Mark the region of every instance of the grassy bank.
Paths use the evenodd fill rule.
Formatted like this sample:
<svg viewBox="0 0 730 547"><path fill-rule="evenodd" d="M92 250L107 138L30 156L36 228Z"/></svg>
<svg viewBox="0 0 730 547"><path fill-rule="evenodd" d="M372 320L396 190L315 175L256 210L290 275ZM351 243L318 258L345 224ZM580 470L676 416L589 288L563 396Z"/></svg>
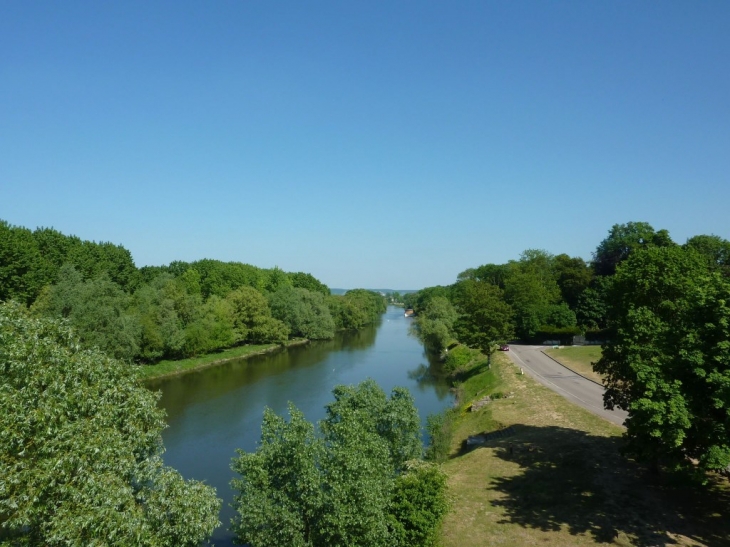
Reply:
<svg viewBox="0 0 730 547"><path fill-rule="evenodd" d="M140 365L140 377L144 380L148 380L185 373L193 370L215 365L237 359L245 358L270 352L282 347L280 344L267 344L257 345L251 344L228 349L201 356L178 360L164 360L154 365ZM305 339L289 340L284 347L308 343Z"/></svg>
<svg viewBox="0 0 730 547"><path fill-rule="evenodd" d="M583 376L599 383L602 383L602 376L593 371L592 364L600 359L601 355L601 347L597 345L589 346L567 346L560 348L549 348L544 350L545 353L565 366Z"/></svg>
<svg viewBox="0 0 730 547"><path fill-rule="evenodd" d="M627 546L672 545L730 545L730 522L726 517L730 493L727 480L713 477L705 487L667 475L656 477L620 455L622 429L578 407L519 372L506 355L494 356L492 369L480 368L464 379L459 388L463 398L459 409L453 412L451 454L443 466L447 474L452 507L444 522L440 540L443 547L546 545L550 546L610 544ZM480 447L467 452L462 449L462 441L470 435L501 430L507 433L492 438ZM477 412L467 412L471 397L481 398L485 392L505 394Z"/></svg>

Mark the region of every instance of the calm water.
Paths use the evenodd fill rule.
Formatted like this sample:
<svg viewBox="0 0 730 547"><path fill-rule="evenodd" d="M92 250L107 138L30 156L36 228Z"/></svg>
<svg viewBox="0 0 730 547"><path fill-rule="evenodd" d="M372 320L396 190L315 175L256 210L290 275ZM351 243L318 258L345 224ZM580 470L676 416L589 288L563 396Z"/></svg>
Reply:
<svg viewBox="0 0 730 547"><path fill-rule="evenodd" d="M223 501L221 516L222 525L213 536L214 546L234 545L227 529L234 513L230 506L233 495L228 483L234 477L229 465L237 447L253 452L260 437L260 426L264 407L268 406L279 414L286 414L288 400L293 402L309 420L315 421L324 417L324 405L332 399L331 390L337 384L354 384L371 377L388 393L394 386L406 386L414 396L423 424L428 414L438 412L452 404L453 398L446 384L438 376L438 364L429 362L419 342L408 334L409 319L404 318L402 308L390 307L378 325L357 332L340 334L333 340L314 343L244 360L235 361L175 378L149 383L150 388L162 391L161 405L167 410L169 427L163 434L166 463L181 472L184 477L202 480L215 487Z"/></svg>

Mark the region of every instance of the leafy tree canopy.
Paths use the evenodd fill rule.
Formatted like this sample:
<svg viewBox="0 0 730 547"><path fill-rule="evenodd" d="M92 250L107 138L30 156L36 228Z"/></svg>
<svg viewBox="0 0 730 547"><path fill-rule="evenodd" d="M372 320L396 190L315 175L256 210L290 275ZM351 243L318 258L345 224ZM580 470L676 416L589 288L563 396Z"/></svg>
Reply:
<svg viewBox="0 0 730 547"><path fill-rule="evenodd" d="M156 406L156 395L139 385L129 368L97 351L83 349L68 327L56 320L31 318L18 304L0 304L0 469L0 543L7 545L33 545L188 546L193 547L209 537L218 522L219 501L213 489L198 482L184 480L176 471L163 465L161 433L164 426L163 413Z"/></svg>
<svg viewBox="0 0 730 547"><path fill-rule="evenodd" d="M684 247L693 249L705 257L711 267L719 269L726 277L730 277L730 241L724 239L715 235L698 235L687 240Z"/></svg>
<svg viewBox="0 0 730 547"><path fill-rule="evenodd" d="M334 337L335 325L322 293L314 293L302 288L285 287L272 294L269 299L272 316L288 325L292 335L313 339L328 339Z"/></svg>
<svg viewBox="0 0 730 547"><path fill-rule="evenodd" d="M116 358L130 360L138 354L142 327L138 316L130 312L131 298L104 273L97 278L84 281L81 273L72 264L66 264L59 271L57 283L47 287L31 308L36 314L40 314L67 318L86 347L96 347Z"/></svg>
<svg viewBox="0 0 730 547"><path fill-rule="evenodd" d="M327 406L327 416L320 424L320 435L292 404L289 408L289 422L267 409L264 414L261 442L255 453L240 452L231 465L241 477L233 480L232 485L237 492L234 503L237 514L232 523L237 541L261 547L286 545L301 546L392 546L399 547L429 545L446 508L444 476L437 467L412 462L421 452L418 417L409 392L396 388L389 399L374 382L370 380L356 386L339 386L334 390L335 400Z"/></svg>
<svg viewBox="0 0 730 547"><path fill-rule="evenodd" d="M310 274L302 272L289 273L292 286L296 288L303 288L313 292L319 292L326 296L330 296L330 289L323 283Z"/></svg>
<svg viewBox="0 0 730 547"><path fill-rule="evenodd" d="M596 371L606 375L606 406L626 409L629 413L626 425L629 451L639 459L657 464L689 465L690 458L695 459L702 469L720 469L730 465L730 316L730 284L695 251L674 246L650 248L640 253L634 253L618 268L609 293L609 324L613 334L604 347L603 356L595 366Z"/></svg>
<svg viewBox="0 0 730 547"><path fill-rule="evenodd" d="M513 313L512 308L504 301L503 292L498 286L482 281L466 280L455 284L455 301L459 315L454 327L458 339L470 347L479 349L486 355L493 353L496 344L509 340L514 335Z"/></svg>
<svg viewBox="0 0 730 547"><path fill-rule="evenodd" d="M598 246L594 254L593 267L597 275L613 275L618 265L627 258L633 251L653 247L662 247L675 245L666 229L655 231L651 225L645 222L629 222L625 224L617 224L612 227L608 235Z"/></svg>
<svg viewBox="0 0 730 547"><path fill-rule="evenodd" d="M442 352L454 338L454 325L457 319L458 315L457 311L448 299L442 296L435 296L428 300L425 308L421 310L412 326L412 331L421 341L428 350L436 352Z"/></svg>
<svg viewBox="0 0 730 547"><path fill-rule="evenodd" d="M560 254L555 257L554 262L554 271L556 275L556 280L560 289L563 300L572 310L576 309L581 295L589 286L593 277L593 272L591 267L581 258L572 258L565 254Z"/></svg>

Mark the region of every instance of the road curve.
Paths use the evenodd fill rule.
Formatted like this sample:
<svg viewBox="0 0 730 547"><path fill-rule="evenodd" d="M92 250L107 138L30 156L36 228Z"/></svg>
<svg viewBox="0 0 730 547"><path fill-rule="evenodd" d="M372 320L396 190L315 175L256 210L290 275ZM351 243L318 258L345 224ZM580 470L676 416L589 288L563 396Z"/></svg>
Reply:
<svg viewBox="0 0 730 547"><path fill-rule="evenodd" d="M626 411L618 410L611 411L604 409L603 400L604 387L579 375L550 358L541 351L547 346L510 345L509 356L515 364L544 385L552 389L570 401L618 425L622 425L627 415Z"/></svg>

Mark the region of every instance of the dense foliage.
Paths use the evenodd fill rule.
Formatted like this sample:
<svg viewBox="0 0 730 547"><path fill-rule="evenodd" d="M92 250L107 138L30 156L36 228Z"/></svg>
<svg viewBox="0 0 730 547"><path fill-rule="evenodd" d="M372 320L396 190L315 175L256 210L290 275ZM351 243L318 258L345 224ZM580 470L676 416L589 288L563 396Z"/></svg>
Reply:
<svg viewBox="0 0 730 547"><path fill-rule="evenodd" d="M257 547L286 545L299 546L415 546L431 544L437 526L446 510L444 475L437 467L421 462L420 423L412 398L406 389L396 388L389 397L370 379L357 386L338 386L334 391L335 400L326 406L327 416L319 425L319 433L294 406L290 404L288 421L267 409L264 414L261 442L255 453L240 452L232 467L241 476L231 483L237 493L234 504L237 514L232 525L238 541Z"/></svg>
<svg viewBox="0 0 730 547"><path fill-rule="evenodd" d="M36 317L66 318L85 346L98 348L116 358L129 361L148 362L194 356L245 343L283 343L290 337L331 338L337 330L361 328L376 321L385 310L385 299L379 294L363 290L350 291L342 296L331 296L328 287L306 272L287 273L279 268L265 269L246 264L205 259L189 263L176 261L166 266L135 268L130 252L120 246L86 241L45 228L32 231L0 222L0 300L15 300L30 306Z"/></svg>
<svg viewBox="0 0 730 547"><path fill-rule="evenodd" d="M730 469L730 274L730 242L719 237L704 235L692 237L681 247L672 241L667 230L657 230L642 221L612 226L607 237L597 246L591 263L563 254L555 256L540 250L525 250L519 260L500 265L487 264L461 272L452 286L428 288L405 297L406 304L417 312L415 332L429 349L441 352L446 372L456 373L475 358L463 347L477 348L487 355L514 334L523 341L541 343L549 339L570 342L573 335L580 333L603 342L603 356L594 368L606 376L605 406L625 409L630 414L626 422L627 451L638 459L656 465L696 465L699 470ZM442 424L433 423L431 429L437 432Z"/></svg>
<svg viewBox="0 0 730 547"><path fill-rule="evenodd" d="M688 465L695 459L701 469L722 469L730 466L730 282L695 249L671 246L651 248L631 256L618 267L609 295L609 323L612 333L595 368L607 377L605 400L608 407L621 407L629 412L626 435L629 452L639 459L655 464Z"/></svg>
<svg viewBox="0 0 730 547"><path fill-rule="evenodd" d="M194 546L209 537L218 522L219 501L212 488L195 481L185 481L176 471L162 464L161 432L164 426L163 412L156 407L156 396L138 384L129 368L95 349L84 349L67 326L56 320L33 318L18 304L0 304L0 477L0 545L85 545Z"/></svg>
<svg viewBox="0 0 730 547"><path fill-rule="evenodd" d="M598 244L591 263L565 254L553 255L545 251L532 249L524 251L518 260L512 260L505 264L486 264L460 272L454 285L429 287L403 296L405 306L414 309L417 316L415 332L429 348L439 351L458 341L489 354L499 344L513 337L526 341L541 343L546 340L558 340L569 343L573 335L584 333L590 338L605 339L611 288L617 268L632 255L654 248L677 247L666 230L656 230L646 222L631 222L613 226L604 240ZM719 236L701 236L691 237L682 248L696 250L712 270L726 277L730 276L730 243ZM444 299L455 309L456 319L443 320ZM441 300L435 308L431 303L437 299Z"/></svg>

